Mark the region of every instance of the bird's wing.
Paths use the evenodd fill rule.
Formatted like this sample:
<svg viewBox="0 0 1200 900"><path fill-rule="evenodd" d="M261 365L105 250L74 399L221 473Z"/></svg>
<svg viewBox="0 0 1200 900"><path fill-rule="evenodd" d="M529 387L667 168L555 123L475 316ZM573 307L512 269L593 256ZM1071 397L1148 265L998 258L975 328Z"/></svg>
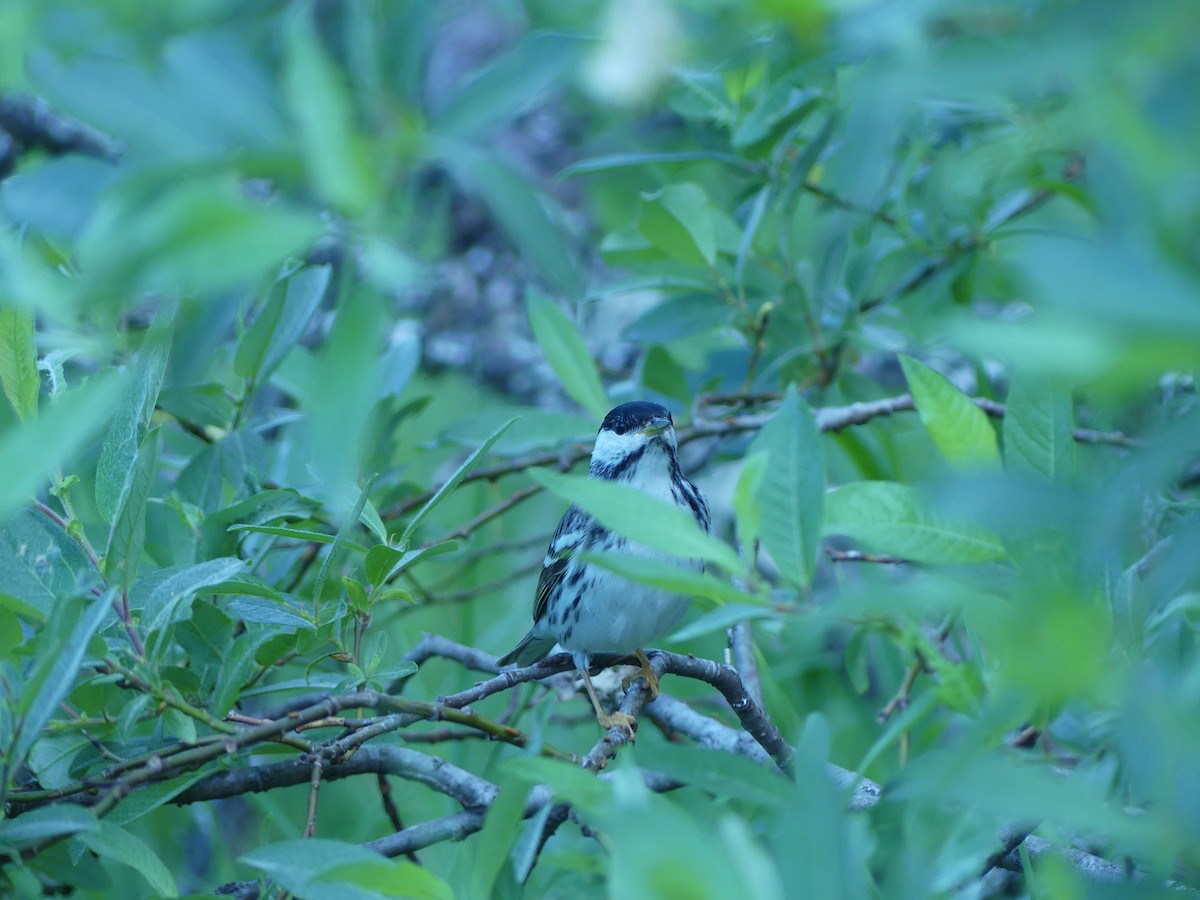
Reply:
<svg viewBox="0 0 1200 900"><path fill-rule="evenodd" d="M549 598L564 577L571 557L587 538L592 520L591 516L573 504L564 514L549 545L535 594L533 619L536 623L546 614Z"/></svg>

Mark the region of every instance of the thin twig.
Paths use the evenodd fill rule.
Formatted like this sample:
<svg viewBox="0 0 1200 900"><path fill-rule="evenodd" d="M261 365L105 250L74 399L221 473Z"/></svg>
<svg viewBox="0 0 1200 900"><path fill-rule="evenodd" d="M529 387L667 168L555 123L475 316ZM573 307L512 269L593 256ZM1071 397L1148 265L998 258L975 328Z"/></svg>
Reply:
<svg viewBox="0 0 1200 900"><path fill-rule="evenodd" d="M312 838L315 833L318 807L318 801L324 764L319 757L313 759L311 764L310 787L306 821L302 836L306 840Z"/></svg>
<svg viewBox="0 0 1200 900"><path fill-rule="evenodd" d="M760 679L756 661L751 624L750 620L743 620L728 630L729 647L731 652L733 666L738 673L750 696L760 707L764 706Z"/></svg>

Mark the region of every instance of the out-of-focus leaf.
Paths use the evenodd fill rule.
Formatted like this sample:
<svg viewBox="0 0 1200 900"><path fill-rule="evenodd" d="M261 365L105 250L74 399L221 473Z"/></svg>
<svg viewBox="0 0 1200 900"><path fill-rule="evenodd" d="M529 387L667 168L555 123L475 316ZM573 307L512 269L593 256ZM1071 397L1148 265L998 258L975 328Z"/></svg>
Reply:
<svg viewBox="0 0 1200 900"><path fill-rule="evenodd" d="M76 600L61 601L63 616L51 619L54 626L42 630L38 642L38 653L33 669L22 687L16 710L21 719L20 730L9 754L9 760L21 761L72 686L85 657L89 641L112 610L112 594L90 597L86 601ZM69 604L86 604L77 615L68 614Z"/></svg>
<svg viewBox="0 0 1200 900"><path fill-rule="evenodd" d="M511 418L497 429L476 448L450 477L438 489L435 493L411 518L401 537L400 544L409 540L418 524L452 492L476 464L517 419Z"/></svg>
<svg viewBox="0 0 1200 900"><path fill-rule="evenodd" d="M537 294L530 294L527 303L530 325L550 364L569 395L585 409L598 419L602 419L609 410L610 404L594 361L578 330L564 311L552 302Z"/></svg>
<svg viewBox="0 0 1200 900"><path fill-rule="evenodd" d="M999 468L1000 458L996 435L985 413L943 376L916 360L902 355L900 361L921 420L934 443L949 462L958 466Z"/></svg>
<svg viewBox="0 0 1200 900"><path fill-rule="evenodd" d="M731 603L712 610L680 628L668 637L671 642L686 642L719 631L723 631L741 622L762 618L768 618L776 614L770 607L761 605L750 606L742 603Z"/></svg>
<svg viewBox="0 0 1200 900"><path fill-rule="evenodd" d="M521 834L521 825L524 815L526 792L518 781L500 784L500 791L488 809L482 830L473 838L477 841L476 863L468 867L456 867L456 891L459 896L480 897L495 896L495 886L503 866L508 860L515 843Z"/></svg>
<svg viewBox="0 0 1200 900"><path fill-rule="evenodd" d="M358 845L323 839L310 839L278 843L257 849L243 856L242 862L262 872L294 894L315 900L328 900L408 897L417 900L453 900L448 886L434 875L409 862L392 861Z"/></svg>
<svg viewBox="0 0 1200 900"><path fill-rule="evenodd" d="M107 522L113 523L131 488L139 450L143 445L163 380L169 348L165 341L152 339L139 355L130 383L105 436L97 466L95 491L97 506Z"/></svg>
<svg viewBox="0 0 1200 900"><path fill-rule="evenodd" d="M1061 481L1074 473L1075 452L1074 429L1070 395L1019 374L1013 381L1009 391L1003 429L1005 460L1009 472L1033 473L1052 482Z"/></svg>
<svg viewBox="0 0 1200 900"><path fill-rule="evenodd" d="M145 538L146 507L156 475L161 433L157 428L147 434L141 444L118 505L109 535L104 563L105 574L109 582L127 591L135 576L141 559Z"/></svg>
<svg viewBox="0 0 1200 900"><path fill-rule="evenodd" d="M735 311L730 304L711 293L691 293L669 298L649 309L622 331L622 339L651 344L705 332L732 322Z"/></svg>
<svg viewBox="0 0 1200 900"><path fill-rule="evenodd" d="M821 525L821 512L824 495L824 458L820 435L811 411L793 387L788 392L776 415L767 423L753 444L754 450L768 455L758 498L761 514L761 542L785 578L797 587L807 586L813 577Z"/></svg>
<svg viewBox="0 0 1200 900"><path fill-rule="evenodd" d="M381 378L381 348L384 323L381 300L373 291L362 289L343 293L329 338L317 356L317 375L305 404L310 426L308 430L312 447L312 464L322 482L328 486L336 516L344 512L356 495L353 486L359 479L361 459L361 437L368 424L378 396L376 386Z"/></svg>
<svg viewBox="0 0 1200 900"><path fill-rule="evenodd" d="M16 818L0 821L0 845L19 848L47 839L93 830L99 824L90 810L74 804L57 804L32 810Z"/></svg>
<svg viewBox="0 0 1200 900"><path fill-rule="evenodd" d="M692 397L686 374L668 350L661 346L654 346L649 349L643 358L641 368L641 383L649 391L687 403Z"/></svg>
<svg viewBox="0 0 1200 900"><path fill-rule="evenodd" d="M800 88L786 81L781 81L768 89L753 110L739 124L732 134L732 145L736 148L744 148L760 142L778 132L783 127L794 123L810 109L821 95L821 91L815 88Z"/></svg>
<svg viewBox="0 0 1200 900"><path fill-rule="evenodd" d="M175 880L166 866L148 844L119 826L107 821L98 821L94 829L86 830L76 839L85 847L101 856L132 867L142 875L157 894L164 897L175 896L178 892Z"/></svg>
<svg viewBox="0 0 1200 900"><path fill-rule="evenodd" d="M547 211L553 205L525 178L490 153L461 142L442 138L432 141L433 152L447 165L454 177L467 191L478 196L500 223L523 257L532 262L555 290L566 296L577 296L580 291L580 279L576 267L574 250L565 237L563 226Z"/></svg>
<svg viewBox="0 0 1200 900"><path fill-rule="evenodd" d="M111 302L126 297L131 290L218 292L242 286L258 278L292 254L300 253L322 232L319 220L311 213L293 210L281 202L266 206L249 200L233 177L199 176L181 180L146 176L128 183L122 182L106 195L79 241L79 260L100 298Z"/></svg>
<svg viewBox="0 0 1200 900"><path fill-rule="evenodd" d="M590 158L568 166L559 173L558 178L564 179L580 175L609 171L615 169L646 166L648 165L711 161L741 169L752 169L754 165L737 155L708 151L673 151L655 152L641 152L619 153Z"/></svg>
<svg viewBox="0 0 1200 900"><path fill-rule="evenodd" d="M654 194L645 196L638 228L643 236L667 255L687 263L711 267L715 263L717 250L716 228L710 202L703 189L695 183L685 182L669 186Z"/></svg>
<svg viewBox="0 0 1200 900"><path fill-rule="evenodd" d="M119 378L101 376L85 385L67 392L34 421L21 425L0 437L0 472L6 473L0 481L0 519L6 517L13 509L44 484L49 474L66 461L89 440L108 418L120 392Z"/></svg>
<svg viewBox="0 0 1200 900"><path fill-rule="evenodd" d="M37 356L34 338L34 318L29 313L12 309L0 309L0 386L19 419L26 421L36 416L40 383L37 367Z"/></svg>
<svg viewBox="0 0 1200 900"><path fill-rule="evenodd" d="M769 459L768 451L759 450L746 455L743 460L742 470L739 475L733 498L737 537L744 554L748 554L756 541L761 537L762 508L760 498L762 485L764 480Z"/></svg>
<svg viewBox="0 0 1200 900"><path fill-rule="evenodd" d="M291 18L286 35L284 94L291 114L298 128L301 151L315 188L324 199L352 215L361 214L370 204L377 190L367 146L358 129L351 96L342 76L322 46L309 9L301 7Z"/></svg>
<svg viewBox="0 0 1200 900"><path fill-rule="evenodd" d="M542 99L547 91L561 84L578 55L580 40L564 34L533 33L527 35L499 53L478 72L466 78L464 84L434 120L433 127L440 134L456 138L479 137L508 121Z"/></svg>
<svg viewBox="0 0 1200 900"><path fill-rule="evenodd" d="M8 606L21 615L43 618L51 614L57 598L68 596L87 580L92 568L81 548L59 525L48 518L31 510L21 510L9 517L0 527L0 587L13 601L0 601L0 606Z"/></svg>
<svg viewBox="0 0 1200 900"><path fill-rule="evenodd" d="M639 755L639 764L646 768L662 772L683 783L697 786L719 797L726 797L769 808L776 808L797 801L790 785L771 769L743 757L719 754L699 747L663 743Z"/></svg>
<svg viewBox="0 0 1200 900"><path fill-rule="evenodd" d="M623 484L581 476L564 475L547 469L531 468L528 473L532 479L558 496L576 503L594 516L602 525L673 558L701 560L715 563L730 572L738 572L743 567L731 547L703 531L689 512L675 505Z"/></svg>
<svg viewBox="0 0 1200 900"><path fill-rule="evenodd" d="M705 573L683 568L666 560L628 554L604 552L584 553L581 558L637 582L661 588L674 593L725 603L758 604L764 602L761 598Z"/></svg>
<svg viewBox="0 0 1200 900"><path fill-rule="evenodd" d="M282 286L276 285L258 316L239 343L234 363L235 374L263 383L303 335L319 306L328 286L332 269L330 265L308 266L290 276Z"/></svg>
<svg viewBox="0 0 1200 900"><path fill-rule="evenodd" d="M908 486L887 482L857 482L839 486L826 494L822 533L826 535L841 534L858 542L871 551L926 564L968 564L1002 560L1007 553L1000 539L979 528L950 521L930 511L917 489Z"/></svg>

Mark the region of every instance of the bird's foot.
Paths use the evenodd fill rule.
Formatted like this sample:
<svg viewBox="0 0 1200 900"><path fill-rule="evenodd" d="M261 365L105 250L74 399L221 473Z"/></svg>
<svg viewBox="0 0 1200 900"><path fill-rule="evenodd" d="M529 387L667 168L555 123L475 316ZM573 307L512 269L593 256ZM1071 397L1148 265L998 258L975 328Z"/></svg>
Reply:
<svg viewBox="0 0 1200 900"><path fill-rule="evenodd" d="M622 684L626 689L639 679L645 680L650 702L656 699L660 692L659 687L659 680L652 668L649 660L643 651L637 650L635 654L641 663L641 667L637 672L623 680Z"/></svg>
<svg viewBox="0 0 1200 900"><path fill-rule="evenodd" d="M617 728L624 732L627 738L632 738L636 733L638 724L635 717L619 711L611 714L599 714L597 718L600 725L606 732L613 728Z"/></svg>

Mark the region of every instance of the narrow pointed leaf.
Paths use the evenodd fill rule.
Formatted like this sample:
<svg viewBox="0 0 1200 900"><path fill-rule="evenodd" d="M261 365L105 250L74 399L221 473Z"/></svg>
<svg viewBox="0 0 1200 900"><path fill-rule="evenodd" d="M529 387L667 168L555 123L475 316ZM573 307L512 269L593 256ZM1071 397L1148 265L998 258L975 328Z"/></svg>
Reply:
<svg viewBox="0 0 1200 900"><path fill-rule="evenodd" d="M1009 391L1003 429L1005 460L1008 472L1035 474L1054 483L1068 477L1074 472L1075 456L1074 428L1070 396L1064 392L1058 392L1027 377L1017 376Z"/></svg>
<svg viewBox="0 0 1200 900"><path fill-rule="evenodd" d="M1002 560L1007 553L999 538L979 528L951 521L930 510L916 489L895 483L871 481L845 484L826 494L823 533L848 536L871 551L926 564L968 564Z"/></svg>
<svg viewBox="0 0 1200 900"><path fill-rule="evenodd" d="M901 355L900 361L921 420L934 443L945 458L953 465L972 468L999 468L1000 459L996 434L985 413L945 377L912 358Z"/></svg>
<svg viewBox="0 0 1200 900"><path fill-rule="evenodd" d="M36 416L40 383L37 365L33 315L27 312L9 309L0 309L0 386L19 419L26 421Z"/></svg>
<svg viewBox="0 0 1200 900"><path fill-rule="evenodd" d="M513 417L499 427L475 449L451 476L439 488L435 493L414 515L407 525L399 543L403 544L409 539L418 524L458 486L463 479L504 433L519 417Z"/></svg>
<svg viewBox="0 0 1200 900"><path fill-rule="evenodd" d="M648 495L629 486L584 476L570 476L544 469L534 468L529 470L530 477L556 495L575 503L594 516L603 525L633 540L678 559L692 559L715 563L730 572L740 571L741 564L731 547L703 531L689 512L671 503Z"/></svg>
<svg viewBox="0 0 1200 900"><path fill-rule="evenodd" d="M825 487L824 460L820 436L812 412L792 387L777 413L763 429L753 446L755 452L765 452L767 457L758 494L762 543L785 578L796 587L805 587L813 577L820 534L821 513Z"/></svg>
<svg viewBox="0 0 1200 900"><path fill-rule="evenodd" d="M531 295L528 302L530 325L551 366L569 395L597 419L602 419L608 412L610 404L592 356L574 323L560 307L540 296Z"/></svg>

